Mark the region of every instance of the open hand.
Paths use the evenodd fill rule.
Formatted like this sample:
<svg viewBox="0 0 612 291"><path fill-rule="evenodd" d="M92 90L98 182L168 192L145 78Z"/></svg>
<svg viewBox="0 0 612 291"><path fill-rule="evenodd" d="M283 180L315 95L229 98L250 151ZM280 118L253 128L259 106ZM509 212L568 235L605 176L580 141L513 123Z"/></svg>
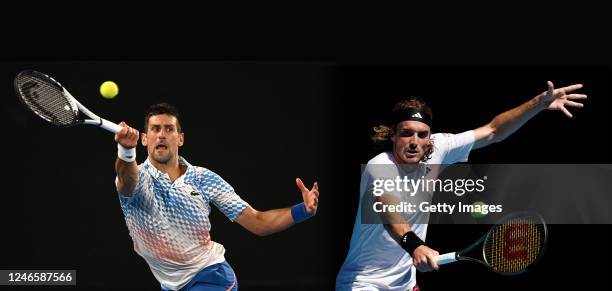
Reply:
<svg viewBox="0 0 612 291"><path fill-rule="evenodd" d="M556 89L551 81L547 82L548 87L547 91L540 94L540 99L545 109L552 110L558 110L563 112L567 117L572 118L573 116L566 107L566 106L578 108L582 108L584 105L581 103L573 101L571 100L577 100L586 99L588 95L580 94L569 94L572 92L583 87L583 84L576 84Z"/></svg>
<svg viewBox="0 0 612 291"><path fill-rule="evenodd" d="M318 183L315 181L310 191L303 183L300 178L296 178L296 183L298 187L302 193L302 195L307 212L310 214L317 211L318 205L318 200L319 194L318 187Z"/></svg>

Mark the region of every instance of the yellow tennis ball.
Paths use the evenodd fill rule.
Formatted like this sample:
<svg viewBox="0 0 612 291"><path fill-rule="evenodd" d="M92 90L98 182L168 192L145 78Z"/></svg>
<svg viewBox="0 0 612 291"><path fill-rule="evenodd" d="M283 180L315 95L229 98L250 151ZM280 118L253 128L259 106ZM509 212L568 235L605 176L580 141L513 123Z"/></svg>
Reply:
<svg viewBox="0 0 612 291"><path fill-rule="evenodd" d="M474 207L475 208L473 212L471 212L471 216L474 218L479 219L477 218L482 218L485 216L486 216L487 211L482 208L484 208L488 207L486 206L488 205L481 201L477 201L472 204Z"/></svg>
<svg viewBox="0 0 612 291"><path fill-rule="evenodd" d="M115 97L119 92L119 88L118 88L117 84L112 81L104 81L100 87L100 93L104 98L111 99Z"/></svg>

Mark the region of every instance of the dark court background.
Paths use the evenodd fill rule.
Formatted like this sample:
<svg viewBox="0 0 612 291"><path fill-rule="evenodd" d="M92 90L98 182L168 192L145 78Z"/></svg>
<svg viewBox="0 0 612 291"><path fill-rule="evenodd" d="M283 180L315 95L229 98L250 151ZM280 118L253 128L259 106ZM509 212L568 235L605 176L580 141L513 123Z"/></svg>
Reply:
<svg viewBox="0 0 612 291"><path fill-rule="evenodd" d="M457 133L484 125L497 114L519 105L545 90L548 79L558 87L582 82L585 86L580 92L590 95L584 109L573 109L574 119L568 119L561 112L543 111L504 142L471 152L471 163L612 163L611 66L558 66L538 67L516 66L339 66L333 63L293 62L111 62L2 62L2 115L6 162L4 199L0 205L0 222L4 232L0 245L0 269L76 269L78 290L156 290L160 288L145 262L133 250L114 187L116 147L111 133L91 127L53 128L29 112L20 103L12 87L13 78L22 68L46 72L64 85L81 103L102 117L143 129L143 113L150 104L166 101L179 107L186 141L180 152L190 163L212 169L226 179L247 202L261 210L290 206L301 201L293 179L300 176L309 186L317 179L322 190L318 216L286 231L262 238L252 235L214 210L212 217L212 239L226 246L226 258L236 271L241 290L333 290L335 277L347 252L358 202L360 167L378 153L368 138L398 96L418 95L429 101L434 113L434 132ZM422 290L446 290L450 285L460 290L524 290L543 280L552 288L594 287L610 289L612 230L611 225L549 225L550 236L547 252L533 271L509 278L468 263L444 266L439 272L417 275ZM479 238L489 227L485 225L430 225L427 244L443 253L459 249ZM98 92L99 85L108 79L118 83L121 93L113 100L103 99ZM142 162L147 154L139 147L137 161Z"/></svg>
<svg viewBox="0 0 612 291"><path fill-rule="evenodd" d="M85 126L62 129L52 127L26 110L13 91L12 79L20 70L28 68L47 73L64 85L70 93L94 113L116 122L124 121L142 131L145 111L151 104L165 101L175 105L180 111L186 144L178 152L192 164L209 168L229 182L240 196L258 210L288 207L303 201L294 179L300 176L309 188L315 180L326 190L322 201L332 201L334 185L333 138L334 67L325 64L188 62L66 62L20 63L2 63L3 96L2 117L7 130L7 163L11 166L4 179L10 186L1 205L2 227L5 232L1 244L0 265L1 269L76 269L78 289L121 290L154 290L160 288L145 262L134 251L114 187L116 147L112 134L101 129ZM333 246L335 227L332 202L324 202L318 216L314 219L278 234L266 237L257 237L229 220L213 206L211 237L226 247L226 259L235 268L241 289L285 289L291 286L330 289L336 269L331 260L336 257ZM113 100L102 99L98 91L100 83L113 79L119 86L119 95ZM145 147L138 147L137 160L140 164L146 157Z"/></svg>
<svg viewBox="0 0 612 291"><path fill-rule="evenodd" d="M350 193L346 203L351 203L352 207L337 209L338 225L352 225L358 203L359 172L357 162L365 163L379 152L374 149L369 139L374 125L378 125L398 96L416 95L426 99L433 111L433 132L458 133L484 125L496 115L519 105L546 90L546 81L550 80L558 87L578 83L584 84L584 88L578 91L588 95L585 108L570 111L575 115L571 120L555 110L541 112L506 140L471 152L469 162L484 164L565 164L609 164L612 160L612 142L611 66L432 66L414 67L394 66L382 67L346 66L339 69L338 78L339 101L337 107L338 116L337 157L341 179L347 182L344 193ZM546 252L538 265L531 271L518 276L500 276L476 264L458 264L443 266L438 272L417 274L417 281L422 290L529 290L542 283L550 290L573 288L588 290L610 290L612 230L612 225L558 225L549 225L549 242ZM428 229L427 244L442 253L463 249L488 231L489 225L443 225L431 224ZM337 252L342 253L348 247L352 228L341 226L336 236L340 241Z"/></svg>

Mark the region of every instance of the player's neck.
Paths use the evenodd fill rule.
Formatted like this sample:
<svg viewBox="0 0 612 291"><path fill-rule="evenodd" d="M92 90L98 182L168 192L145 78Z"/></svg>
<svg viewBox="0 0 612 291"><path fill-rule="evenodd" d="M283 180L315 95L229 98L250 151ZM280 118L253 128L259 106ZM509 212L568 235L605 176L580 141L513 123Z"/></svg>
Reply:
<svg viewBox="0 0 612 291"><path fill-rule="evenodd" d="M160 163L156 161L153 159L149 159L150 163L159 171L163 173L167 173L170 178L171 181L173 182L186 172L186 166L181 167L178 157L176 158L171 160L166 163Z"/></svg>

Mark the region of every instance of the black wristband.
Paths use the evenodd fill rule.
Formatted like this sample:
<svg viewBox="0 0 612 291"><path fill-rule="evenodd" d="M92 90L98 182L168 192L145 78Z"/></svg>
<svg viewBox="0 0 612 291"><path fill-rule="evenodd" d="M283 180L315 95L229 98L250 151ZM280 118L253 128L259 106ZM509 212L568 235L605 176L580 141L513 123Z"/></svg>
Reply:
<svg viewBox="0 0 612 291"><path fill-rule="evenodd" d="M413 231L409 231L402 236L400 243L401 247L405 250L412 256L415 249L420 246L425 244Z"/></svg>

